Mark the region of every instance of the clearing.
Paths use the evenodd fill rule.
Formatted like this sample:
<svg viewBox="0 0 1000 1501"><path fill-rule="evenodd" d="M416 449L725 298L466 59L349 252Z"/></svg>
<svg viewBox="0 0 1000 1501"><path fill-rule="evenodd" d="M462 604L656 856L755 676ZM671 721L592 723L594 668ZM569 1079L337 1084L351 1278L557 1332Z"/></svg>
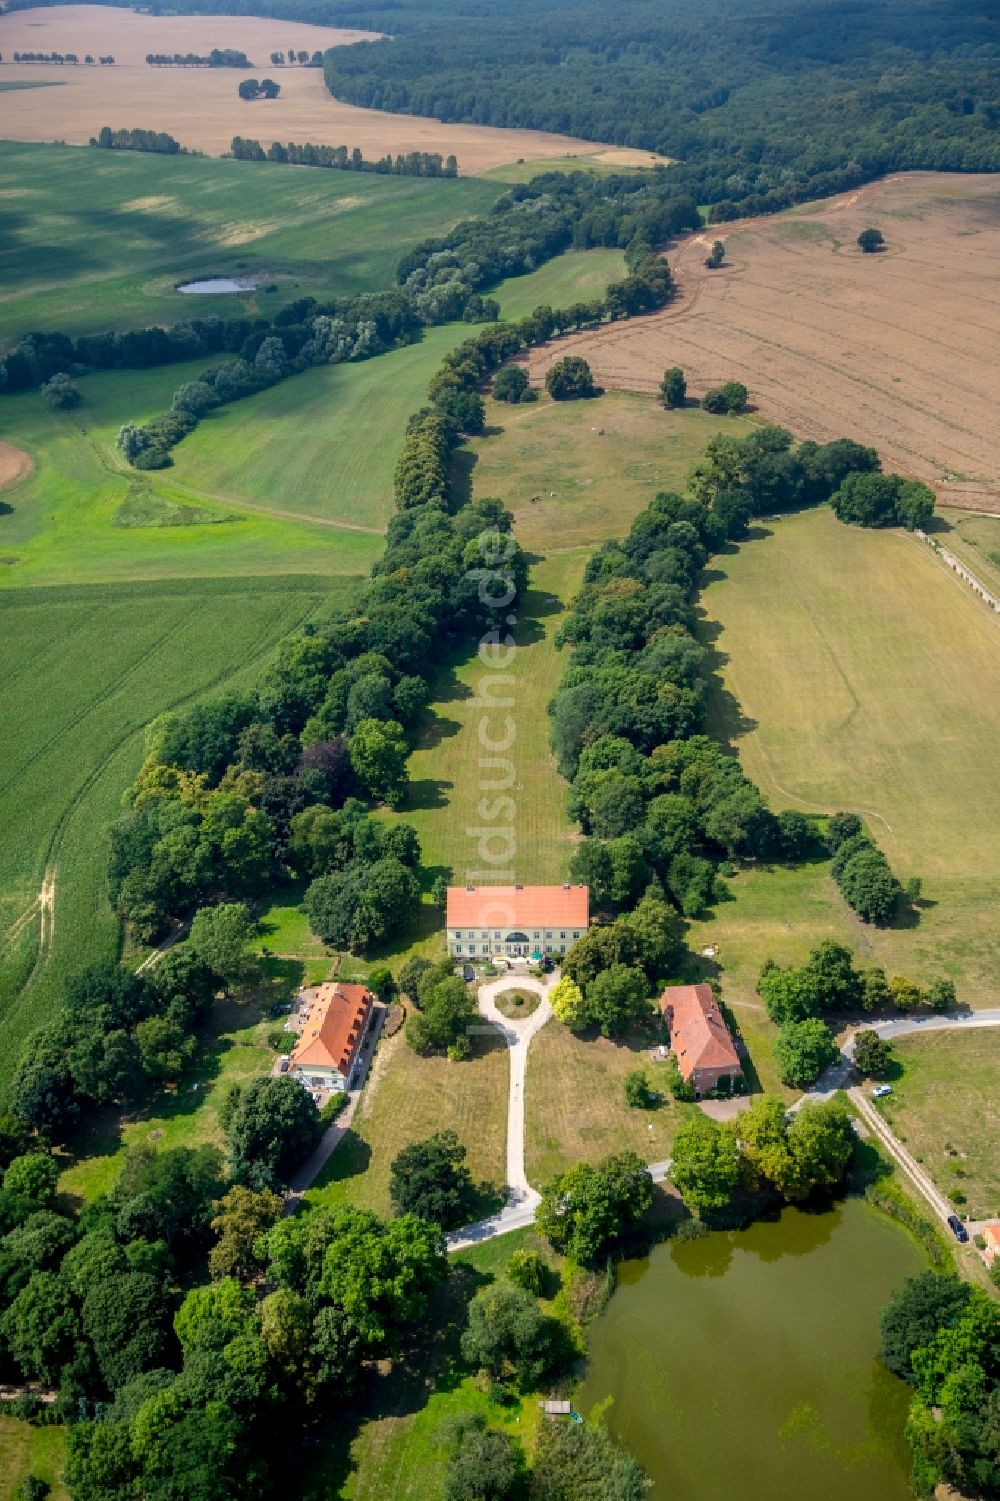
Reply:
<svg viewBox="0 0 1000 1501"><path fill-rule="evenodd" d="M893 1096L878 1102L878 1108L916 1159L924 1165L941 1192L961 1191L966 1197L960 1211L974 1220L1000 1217L1000 1160L996 1148L1000 1126L1000 1035L993 1028L964 1034L959 1029L897 1039L893 1045L902 1075L892 1081Z"/></svg>
<svg viewBox="0 0 1000 1501"><path fill-rule="evenodd" d="M0 248L0 344L12 343L29 329L56 330L73 334L212 316L271 315L297 296L346 296L393 286L398 259L413 245L489 208L499 190L497 185L472 180L424 179L281 167L277 164L195 159L129 152L22 144L0 141L0 175L4 181L3 244ZM178 282L214 275L260 277L258 289L240 294L193 296L176 292Z"/></svg>
<svg viewBox="0 0 1000 1501"><path fill-rule="evenodd" d="M603 297L609 284L624 277L626 273L624 254L620 250L599 248L587 250L569 250L545 263L527 276L510 278L487 294L499 300L502 319L513 321L531 313L537 305L546 305L553 308L566 307L573 303Z"/></svg>
<svg viewBox="0 0 1000 1501"><path fill-rule="evenodd" d="M1000 447L992 375L1000 360L1000 187L995 176L912 173L876 182L848 195L799 207L781 215L709 228L687 239L669 258L682 294L672 307L659 314L576 335L532 354L528 367L538 379L553 360L571 351L587 358L602 385L654 391L666 366L683 366L694 395L728 378L745 381L760 415L789 427L798 437L825 441L844 434L878 447L886 466L934 484L946 504L1000 511ZM869 224L881 227L889 246L884 254L864 256L854 242ZM709 245L716 237L726 243L726 264L714 273L702 265Z"/></svg>
<svg viewBox="0 0 1000 1501"><path fill-rule="evenodd" d="M415 150L457 155L460 170L468 175L521 158L563 157L571 151L604 151L607 146L540 131L459 124L365 109L335 101L326 89L322 68L270 65L270 51L293 48L312 52L369 38L374 34L243 15L207 16L155 15L96 5L73 5L18 11L0 16L0 54L22 51L115 55L115 67L26 64L4 64L4 78L12 82L63 84L57 91L33 88L0 99L0 136L9 139L85 145L103 124L117 126L140 120L143 128L170 132L185 147L217 155L228 151L233 135L359 147L366 159ZM250 70L148 66L144 60L147 53L207 54L213 47L243 50L254 65ZM237 84L242 77L270 75L281 83L280 98L249 103L238 99Z"/></svg>
<svg viewBox="0 0 1000 1501"><path fill-rule="evenodd" d="M1000 891L1000 830L994 784L995 747L1000 729L1000 638L996 619L921 542L900 532L873 532L842 525L824 508L769 522L737 550L716 560L701 599L705 639L713 644L719 678L713 705L714 729L738 750L743 765L773 805L822 812L844 807L862 813L900 878L919 875L924 883L920 919L877 929L857 920L842 901L823 862L792 869L742 871L732 884L735 899L693 929L694 947L718 943L727 984L743 1002L752 1001L755 977L765 957L797 962L819 938L834 937L856 949L862 959L923 981L945 973L957 981L960 999L974 1006L996 1004L997 943L995 913Z"/></svg>

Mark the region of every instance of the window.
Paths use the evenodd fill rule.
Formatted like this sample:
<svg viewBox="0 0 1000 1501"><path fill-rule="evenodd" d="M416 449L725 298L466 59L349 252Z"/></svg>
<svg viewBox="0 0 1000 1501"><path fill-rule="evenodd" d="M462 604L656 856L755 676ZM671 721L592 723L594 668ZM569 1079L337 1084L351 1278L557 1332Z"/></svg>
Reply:
<svg viewBox="0 0 1000 1501"><path fill-rule="evenodd" d="M501 939L501 931L495 931L493 935L495 939Z"/></svg>
<svg viewBox="0 0 1000 1501"><path fill-rule="evenodd" d="M462 939L462 934L461 930L456 930L455 935L455 939Z"/></svg>
<svg viewBox="0 0 1000 1501"><path fill-rule="evenodd" d="M533 931L533 939L539 939L541 935L539 931Z"/></svg>
<svg viewBox="0 0 1000 1501"><path fill-rule="evenodd" d="M560 935L560 939L564 940L566 936L566 935L565 931L561 931L559 937Z"/></svg>
<svg viewBox="0 0 1000 1501"><path fill-rule="evenodd" d="M470 955L475 954L476 950L476 944L469 944L469 951Z"/></svg>
<svg viewBox="0 0 1000 1501"><path fill-rule="evenodd" d="M578 930L573 932L572 936L574 940L579 939L580 933Z"/></svg>
<svg viewBox="0 0 1000 1501"><path fill-rule="evenodd" d="M552 932L548 929L545 933L546 939L552 939Z"/></svg>

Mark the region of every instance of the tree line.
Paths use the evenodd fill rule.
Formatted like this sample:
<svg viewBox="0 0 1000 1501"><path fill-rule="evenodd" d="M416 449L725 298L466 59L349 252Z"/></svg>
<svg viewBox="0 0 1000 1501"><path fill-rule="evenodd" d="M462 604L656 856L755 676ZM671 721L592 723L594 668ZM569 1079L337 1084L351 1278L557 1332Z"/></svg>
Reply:
<svg viewBox="0 0 1000 1501"><path fill-rule="evenodd" d="M69 64L74 65L79 64L80 60L79 56L74 53L63 54L58 52L46 53L15 51L12 55L13 63ZM108 55L95 59L100 65L114 65L115 61L114 56ZM88 53L83 60L86 65L94 65L95 57ZM0 54L0 64L4 60Z"/></svg>
<svg viewBox="0 0 1000 1501"><path fill-rule="evenodd" d="M174 1088L188 1065L204 1006L245 981L252 919L241 900L287 872L309 882L304 905L316 932L360 951L412 916L423 880L415 830L372 817L372 804L401 798L412 728L428 696L427 665L463 641L497 629L526 581L527 565L501 503L483 499L454 510L443 471L417 484L414 454L398 475L399 507L368 585L348 600L339 596L326 621L287 638L257 690L225 694L161 718L150 726L146 757L111 836L110 891L136 937L153 938L194 909L191 931L145 978L110 964L72 976L58 1021L30 1041L14 1087L10 1198L0 1193L12 1240L0 1241L18 1275L0 1304L0 1355L10 1375L58 1385L57 1412L70 1421L68 1475L75 1501L115 1501L158 1490L211 1500L272 1493L287 1480L288 1437L358 1392L373 1362L401 1356L421 1340L447 1266L437 1221L460 1211L441 1190L433 1155L412 1154L393 1171L394 1220L352 1210L311 1210L281 1220L281 1191L324 1125L308 1093L286 1075L238 1084L221 1105L224 1158L211 1148L133 1151L112 1190L78 1217L52 1214L24 1195L26 1183L55 1181L41 1145L71 1136L83 1111L132 1103L146 1090ZM641 1501L645 1477L597 1425L582 1435L545 1434L529 1472L517 1446L471 1422L449 1452L449 1495L474 1497L485 1463L506 1482L494 1495L510 1495L525 1479L540 1501L575 1492L585 1476L593 1496ZM500 1386L517 1390L563 1368L575 1349L514 1277L468 1305L460 1358ZM410 429L448 453L483 406L476 387L530 336L546 336L555 315L543 308L522 326L488 326L447 357ZM626 1159L608 1163L575 1201L574 1222L553 1223L553 1244L611 1244L647 1202L646 1168ZM420 999L409 1042L421 1051L467 1052L468 989L449 970L418 962L398 980ZM665 295L671 282L659 263L621 296L649 298L651 277ZM390 992L393 977L372 970L371 984ZM437 1151L458 1172L462 1153ZM593 1220L593 1185L606 1208ZM542 1276L529 1264L514 1276Z"/></svg>
<svg viewBox="0 0 1000 1501"><path fill-rule="evenodd" d="M118 150L122 149L170 155L188 154L178 141L166 132L155 131L139 128L122 128L114 129L106 125L101 127L96 137L92 136L89 142L90 146L110 150Z"/></svg>
<svg viewBox="0 0 1000 1501"><path fill-rule="evenodd" d="M224 49L214 48L206 55L173 53L175 54L151 53L146 54L145 60L148 65L160 67L166 66L207 67L213 68L226 67L246 69L254 66L242 50L228 48Z"/></svg>
<svg viewBox="0 0 1000 1501"><path fill-rule="evenodd" d="M264 161L330 168L339 170L373 172L383 175L455 178L458 174L458 163L454 154L445 158L439 153L415 151L394 156L388 154L375 160L364 159L359 148L335 147L313 144L271 142L266 151L258 139L235 136L231 141L230 155L237 160Z"/></svg>
<svg viewBox="0 0 1000 1501"><path fill-rule="evenodd" d="M296 299L271 318L221 320L212 316L123 332L113 330L74 337L61 332L29 333L0 357L0 394L39 386L56 373L78 373L88 369L141 368L224 353L251 363L266 336L280 337L289 359L314 363L367 357L367 352L379 352L379 327L392 335L385 348L412 341L422 327L464 318L472 322L495 319L500 309L481 293L504 278L527 273L574 244L621 243L630 273L651 256L651 245L700 223L695 202L636 178L553 173L501 195L490 214L475 220L461 221L446 235L420 243L400 259L396 288L351 299ZM658 304L660 271L610 287L604 301L575 304L565 312L561 329L593 326L607 316L626 316Z"/></svg>
<svg viewBox="0 0 1000 1501"><path fill-rule="evenodd" d="M175 390L170 411L140 426L125 423L118 433L117 446L131 464L138 469L160 469L170 464L169 450L191 432L206 413L221 404L250 395L312 365L369 358L418 339L425 322L439 322L462 306L467 320L495 320L499 306L461 282L437 284L434 293L448 289L448 297L429 294L423 285L381 294L365 294L339 302L340 316L319 315L309 323L285 325L268 337L249 336L238 359L210 368ZM650 311L666 304L675 293L667 263L650 254L622 281L609 286L604 298L558 311L542 305L515 324L493 323L450 354L430 385L431 408L413 418L397 467L396 503L404 509L413 496L423 498L430 482L443 497L450 455L462 436L482 432L485 409L477 388L512 354L564 332Z"/></svg>

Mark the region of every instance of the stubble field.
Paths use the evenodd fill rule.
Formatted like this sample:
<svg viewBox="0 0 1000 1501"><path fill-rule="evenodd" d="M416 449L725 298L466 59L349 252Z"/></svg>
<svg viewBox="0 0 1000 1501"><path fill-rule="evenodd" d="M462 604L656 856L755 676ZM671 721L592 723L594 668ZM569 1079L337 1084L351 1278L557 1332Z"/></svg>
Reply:
<svg viewBox="0 0 1000 1501"><path fill-rule="evenodd" d="M328 94L321 68L272 67L269 53L292 48L312 52L367 39L374 34L245 16L157 16L108 7L75 5L20 11L0 17L0 51L6 59L15 51L53 52L116 56L115 67L4 63L3 81L29 84L60 83L59 89L13 90L0 99L0 137L24 141L59 141L84 145L102 124L133 125L169 132L185 146L215 155L228 151L233 135L255 136L261 139L358 146L366 159L415 150L456 154L462 173L474 173L517 160L566 156L570 152L600 152L603 145L538 131L443 123L429 118L394 115L343 104ZM206 55L213 47L244 50L253 69L152 68L143 61L148 53ZM278 100L248 103L237 98L240 77L273 75L282 87Z"/></svg>
<svg viewBox="0 0 1000 1501"><path fill-rule="evenodd" d="M1000 511L1000 425L996 422L993 373L1000 362L1000 188L996 177L914 173L875 182L851 194L800 207L778 216L711 228L686 240L670 257L682 296L663 313L574 336L531 355L529 369L539 379L552 361L570 351L588 359L602 385L653 392L666 366L683 366L693 395L729 378L744 381L761 416L789 427L799 437L824 441L845 434L877 447L886 466L934 484L944 504ZM857 234L871 224L883 230L887 252L865 256L856 245ZM726 244L726 264L714 273L702 265L709 243L718 237Z"/></svg>

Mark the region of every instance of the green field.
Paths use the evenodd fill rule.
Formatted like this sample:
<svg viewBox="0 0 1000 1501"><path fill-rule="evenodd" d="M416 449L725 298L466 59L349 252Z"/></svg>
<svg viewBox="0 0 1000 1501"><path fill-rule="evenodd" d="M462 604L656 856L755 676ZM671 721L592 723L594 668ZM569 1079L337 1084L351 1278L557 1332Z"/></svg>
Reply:
<svg viewBox="0 0 1000 1501"><path fill-rule="evenodd" d="M488 294L499 301L503 320L516 320L531 313L536 306L545 305L554 308L562 308L576 302L593 300L602 297L610 283L625 276L626 270L623 252L616 249L571 250L549 261L528 276L509 278Z"/></svg>
<svg viewBox="0 0 1000 1501"><path fill-rule="evenodd" d="M0 925L9 938L0 958L0 1082L6 1087L25 1036L51 1013L60 979L68 970L117 950L118 926L106 898L104 830L119 813L121 794L140 766L144 726L157 714L209 691L249 681L274 643L319 607L327 594L325 579L275 578L250 582L194 581L88 589L8 591L0 595L0 689L4 699L5 755L0 788L0 825L4 830L0 864ZM36 904L46 871L55 878L55 921L39 956L40 918ZM37 957L41 961L29 990L23 988Z"/></svg>
<svg viewBox="0 0 1000 1501"><path fill-rule="evenodd" d="M846 808L861 812L901 878L917 875L924 880L920 919L878 929L860 923L843 903L823 863L772 872L746 870L733 882L734 902L719 906L711 920L694 926L694 945L718 944L726 981L736 998L749 1002L762 959L799 960L817 939L830 936L852 945L863 959L925 982L941 972L957 980L960 999L974 1005L996 1004L999 951L995 917L1000 888L999 805L995 795L995 747L1000 726L1000 662L996 620L919 541L899 533L875 533L842 525L824 508L766 524L769 531L715 562L701 605L721 676L713 703L714 728L736 746L746 769L775 807L794 806L818 812Z"/></svg>
<svg viewBox="0 0 1000 1501"><path fill-rule="evenodd" d="M923 1163L941 1192L960 1191L967 1197L960 1211L975 1220L1000 1217L1000 1156L996 1150L1000 1127L1000 1029L979 1029L972 1031L931 1032L896 1040L893 1045L902 1075L892 1081L893 1095L877 1103L880 1110L917 1160Z"/></svg>
<svg viewBox="0 0 1000 1501"><path fill-rule="evenodd" d="M270 314L299 295L342 296L393 285L397 261L410 246L490 207L498 186L474 179L417 179L214 159L172 158L147 154L0 142L0 175L4 179L3 245L0 255L0 346L33 329L91 332L104 328L126 328L209 315ZM203 297L177 294L175 286L187 280L217 275L262 277L257 293Z"/></svg>
<svg viewBox="0 0 1000 1501"><path fill-rule="evenodd" d="M470 334L468 324L452 324L428 330L419 343L361 363L319 367L287 380L256 395L216 410L174 452L173 475L179 485L228 505L253 504L382 531L393 511L393 472L410 414L425 403L427 385L446 352ZM337 548L348 533L337 533ZM382 551L380 539L372 558Z"/></svg>
<svg viewBox="0 0 1000 1501"><path fill-rule="evenodd" d="M0 400L0 437L27 451L34 463L34 473L0 495L0 590L27 586L196 576L366 573L382 548L380 535L317 524L308 514L296 512L294 490L279 490L253 511L239 493L217 498L185 481L183 444L175 467L149 475L130 470L114 447L118 428L127 420L141 420L167 408L174 389L202 369L203 362L148 371L95 373L79 380L83 404L69 413L51 412L37 392ZM203 525L121 525L137 496L151 496L170 506L194 506ZM315 379L325 372L308 372L265 394L270 396ZM253 424L245 402L230 409L238 423ZM284 439L289 450L295 442L291 430Z"/></svg>

